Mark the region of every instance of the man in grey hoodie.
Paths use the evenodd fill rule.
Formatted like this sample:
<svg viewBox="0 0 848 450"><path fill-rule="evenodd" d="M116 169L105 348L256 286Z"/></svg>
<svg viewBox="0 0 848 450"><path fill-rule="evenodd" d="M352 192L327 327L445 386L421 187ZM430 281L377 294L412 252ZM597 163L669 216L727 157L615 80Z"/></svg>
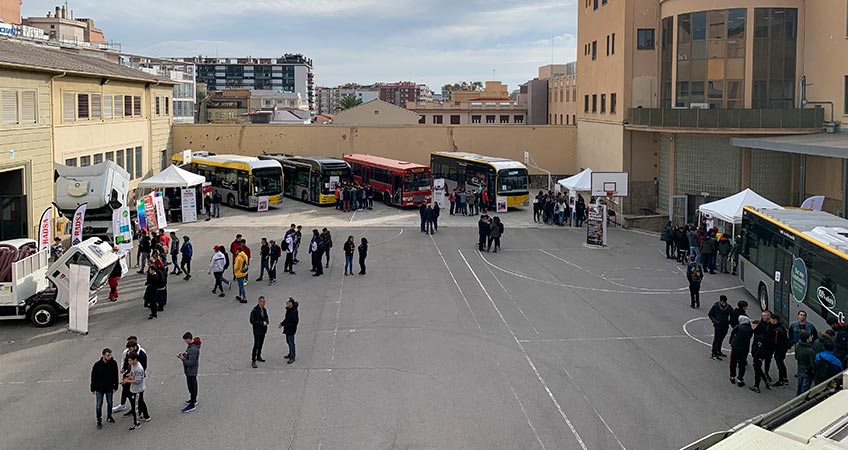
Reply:
<svg viewBox="0 0 848 450"><path fill-rule="evenodd" d="M176 356L183 362L187 385L190 395L190 399L185 401L185 405L181 412L186 413L196 410L198 385L197 384L197 375L198 371L201 342L199 337L194 337L190 331L183 334L183 339L187 345L185 352L180 353Z"/></svg>

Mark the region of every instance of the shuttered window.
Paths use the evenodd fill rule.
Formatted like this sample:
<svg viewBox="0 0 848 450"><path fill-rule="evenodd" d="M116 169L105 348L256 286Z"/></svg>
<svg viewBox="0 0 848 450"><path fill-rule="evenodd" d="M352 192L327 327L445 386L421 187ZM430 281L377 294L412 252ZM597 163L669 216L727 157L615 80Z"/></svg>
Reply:
<svg viewBox="0 0 848 450"><path fill-rule="evenodd" d="M63 120L66 122L74 121L76 118L76 94L68 92L63 92Z"/></svg>
<svg viewBox="0 0 848 450"><path fill-rule="evenodd" d="M103 97L103 119L111 119L113 116L113 96L107 95Z"/></svg>
<svg viewBox="0 0 848 450"><path fill-rule="evenodd" d="M124 111L124 117L131 117L133 109L132 98L131 96L124 96L124 101L123 105Z"/></svg>
<svg viewBox="0 0 848 450"><path fill-rule="evenodd" d="M0 94L0 103L2 103L2 123L5 125L13 125L18 124L18 100L17 91L11 90L2 90Z"/></svg>
<svg viewBox="0 0 848 450"><path fill-rule="evenodd" d="M155 116L159 116L161 115L160 102L161 97L155 97L155 113L154 111Z"/></svg>
<svg viewBox="0 0 848 450"><path fill-rule="evenodd" d="M137 96L133 97L133 116L137 117L141 117L141 107L142 109L141 102L141 98L140 96Z"/></svg>
<svg viewBox="0 0 848 450"><path fill-rule="evenodd" d="M140 178L142 175L142 147L135 147L135 172L136 178Z"/></svg>
<svg viewBox="0 0 848 450"><path fill-rule="evenodd" d="M77 94L77 114L78 120L85 120L89 119L89 94L79 93L81 94Z"/></svg>
<svg viewBox="0 0 848 450"><path fill-rule="evenodd" d="M135 178L133 151L133 148L127 148L126 151L126 164L125 169L129 174L131 180Z"/></svg>
<svg viewBox="0 0 848 450"><path fill-rule="evenodd" d="M124 114L123 115L124 107L124 100L123 96L117 95L114 98L114 118L122 118Z"/></svg>
<svg viewBox="0 0 848 450"><path fill-rule="evenodd" d="M169 109L170 98L165 96L164 100L164 112L166 116L170 116Z"/></svg>
<svg viewBox="0 0 848 450"><path fill-rule="evenodd" d="M101 94L91 94L91 119L101 119L101 98L102 98Z"/></svg>
<svg viewBox="0 0 848 450"><path fill-rule="evenodd" d="M37 123L37 91L21 91L21 124L33 124Z"/></svg>

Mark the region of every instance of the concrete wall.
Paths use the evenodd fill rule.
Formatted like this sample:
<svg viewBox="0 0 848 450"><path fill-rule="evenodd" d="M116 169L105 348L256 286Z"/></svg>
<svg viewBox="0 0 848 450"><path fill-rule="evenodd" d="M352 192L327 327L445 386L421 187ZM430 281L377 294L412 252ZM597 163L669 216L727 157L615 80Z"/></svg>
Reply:
<svg viewBox="0 0 848 450"><path fill-rule="evenodd" d="M344 153L366 153L425 164L429 164L430 153L436 151L466 151L523 161L523 151L528 150L539 165L556 174L564 175L577 173L577 131L575 127L546 126L426 126L422 125L353 127L334 125L187 125L179 124L174 126L174 151L187 150L256 155L264 152L281 152L302 155L317 155L338 156ZM531 173L539 173L531 168Z"/></svg>
<svg viewBox="0 0 848 450"><path fill-rule="evenodd" d="M577 141L578 151L577 162L578 168L590 168L594 171L624 171L624 128L619 124L590 121L579 121Z"/></svg>
<svg viewBox="0 0 848 450"><path fill-rule="evenodd" d="M848 106L845 99L846 91L845 78L848 74L848 29L846 29L846 17L848 17L848 3L840 0L820 0L806 2L806 23L811 25L805 29L803 45L799 40L799 48L803 48L803 58L799 59L799 71L807 75L807 83L811 83L807 88L807 98L812 101L833 101L835 105L835 120L840 121L844 124L848 123ZM826 113L827 120L830 114Z"/></svg>
<svg viewBox="0 0 848 450"><path fill-rule="evenodd" d="M417 124L419 120L418 114L381 100L375 100L337 113L333 118L334 123L341 125L392 125Z"/></svg>
<svg viewBox="0 0 848 450"><path fill-rule="evenodd" d="M821 195L826 196L825 204L823 209L834 214L837 214L842 211L842 190L841 188L843 179L842 160L835 158L808 156L806 162L806 196Z"/></svg>
<svg viewBox="0 0 848 450"><path fill-rule="evenodd" d="M0 70L0 90L7 89L37 90L37 123L24 125L4 125L0 122L0 178L4 172L23 169L24 193L27 197L26 219L29 238L37 237L37 223L43 211L50 206L53 199L51 132L50 121L50 75Z"/></svg>

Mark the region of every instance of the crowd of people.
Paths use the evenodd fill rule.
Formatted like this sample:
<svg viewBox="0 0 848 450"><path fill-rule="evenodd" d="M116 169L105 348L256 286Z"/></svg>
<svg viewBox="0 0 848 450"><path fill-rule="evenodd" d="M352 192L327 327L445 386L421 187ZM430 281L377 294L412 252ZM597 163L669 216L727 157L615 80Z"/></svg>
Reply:
<svg viewBox="0 0 848 450"><path fill-rule="evenodd" d="M733 239L726 233L720 233L717 227L709 229L703 224L697 228L693 225L674 226L669 220L663 228L659 239L665 243L666 259L674 259L683 264L691 262L693 257L695 262L702 265L704 270L711 274L719 273L736 275L738 266L738 259L741 248L741 235L736 235Z"/></svg>
<svg viewBox="0 0 848 450"><path fill-rule="evenodd" d="M355 211L367 209L373 209L373 200L375 191L370 184L361 185L354 182L345 182L340 184L336 184L334 188L335 200L335 205L336 209L345 212Z"/></svg>
<svg viewBox="0 0 848 450"><path fill-rule="evenodd" d="M493 198L489 195L488 188L483 186L476 187L478 188L470 187L465 189L455 188L448 194L447 198L450 205L449 215L474 216L481 214L485 214L492 206Z"/></svg>
<svg viewBox="0 0 848 450"><path fill-rule="evenodd" d="M570 202L568 197L561 192L548 191L547 193L541 191L533 198L533 215L535 223L543 223L549 225L564 226L567 224L572 224L577 227L581 227L586 218L586 206L585 201L582 195L577 195L573 205Z"/></svg>

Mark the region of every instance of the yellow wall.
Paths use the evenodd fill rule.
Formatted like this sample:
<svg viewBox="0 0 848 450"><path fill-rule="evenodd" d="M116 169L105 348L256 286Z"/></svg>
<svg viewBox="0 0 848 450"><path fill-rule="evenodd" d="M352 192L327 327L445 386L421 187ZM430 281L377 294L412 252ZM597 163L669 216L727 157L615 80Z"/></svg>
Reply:
<svg viewBox="0 0 848 450"><path fill-rule="evenodd" d="M577 143L578 148L577 163L579 168L590 168L594 171L624 171L624 129L621 125L608 123L589 121L580 121L578 126Z"/></svg>
<svg viewBox="0 0 848 450"><path fill-rule="evenodd" d="M37 111L38 123L29 125L0 125L0 177L7 171L24 169L24 192L27 197L27 205L26 218L29 237L34 239L37 235L37 225L43 211L50 206L53 199L53 183L52 179L53 165L51 146L49 75L26 72L16 72L0 69L0 90L5 88L18 89L37 90Z"/></svg>
<svg viewBox="0 0 848 450"><path fill-rule="evenodd" d="M846 17L848 17L848 2L835 0L815 0L806 2L806 23L811 24L804 33L803 50L803 58L799 60L799 71L807 75L807 98L812 101L833 101L835 105L835 120L848 124L848 111L846 111L845 99L846 91L845 78L848 74L848 29L846 29ZM826 120L829 120L830 109L826 109Z"/></svg>
<svg viewBox="0 0 848 450"><path fill-rule="evenodd" d="M834 213L841 212L842 201L842 189L841 189L843 177L842 160L835 158L808 156L806 160L806 196L821 195L826 196L826 201L824 207L828 212Z"/></svg>
<svg viewBox="0 0 848 450"><path fill-rule="evenodd" d="M577 172L576 153L577 128L553 126L426 126L420 125L357 127L333 125L187 125L179 124L174 126L174 151L189 149L196 151L257 155L263 152L282 152L300 155L315 155L338 156L344 153L367 153L429 165L429 154L435 151L466 151L523 161L523 151L528 150L539 165L556 174L573 174Z"/></svg>

